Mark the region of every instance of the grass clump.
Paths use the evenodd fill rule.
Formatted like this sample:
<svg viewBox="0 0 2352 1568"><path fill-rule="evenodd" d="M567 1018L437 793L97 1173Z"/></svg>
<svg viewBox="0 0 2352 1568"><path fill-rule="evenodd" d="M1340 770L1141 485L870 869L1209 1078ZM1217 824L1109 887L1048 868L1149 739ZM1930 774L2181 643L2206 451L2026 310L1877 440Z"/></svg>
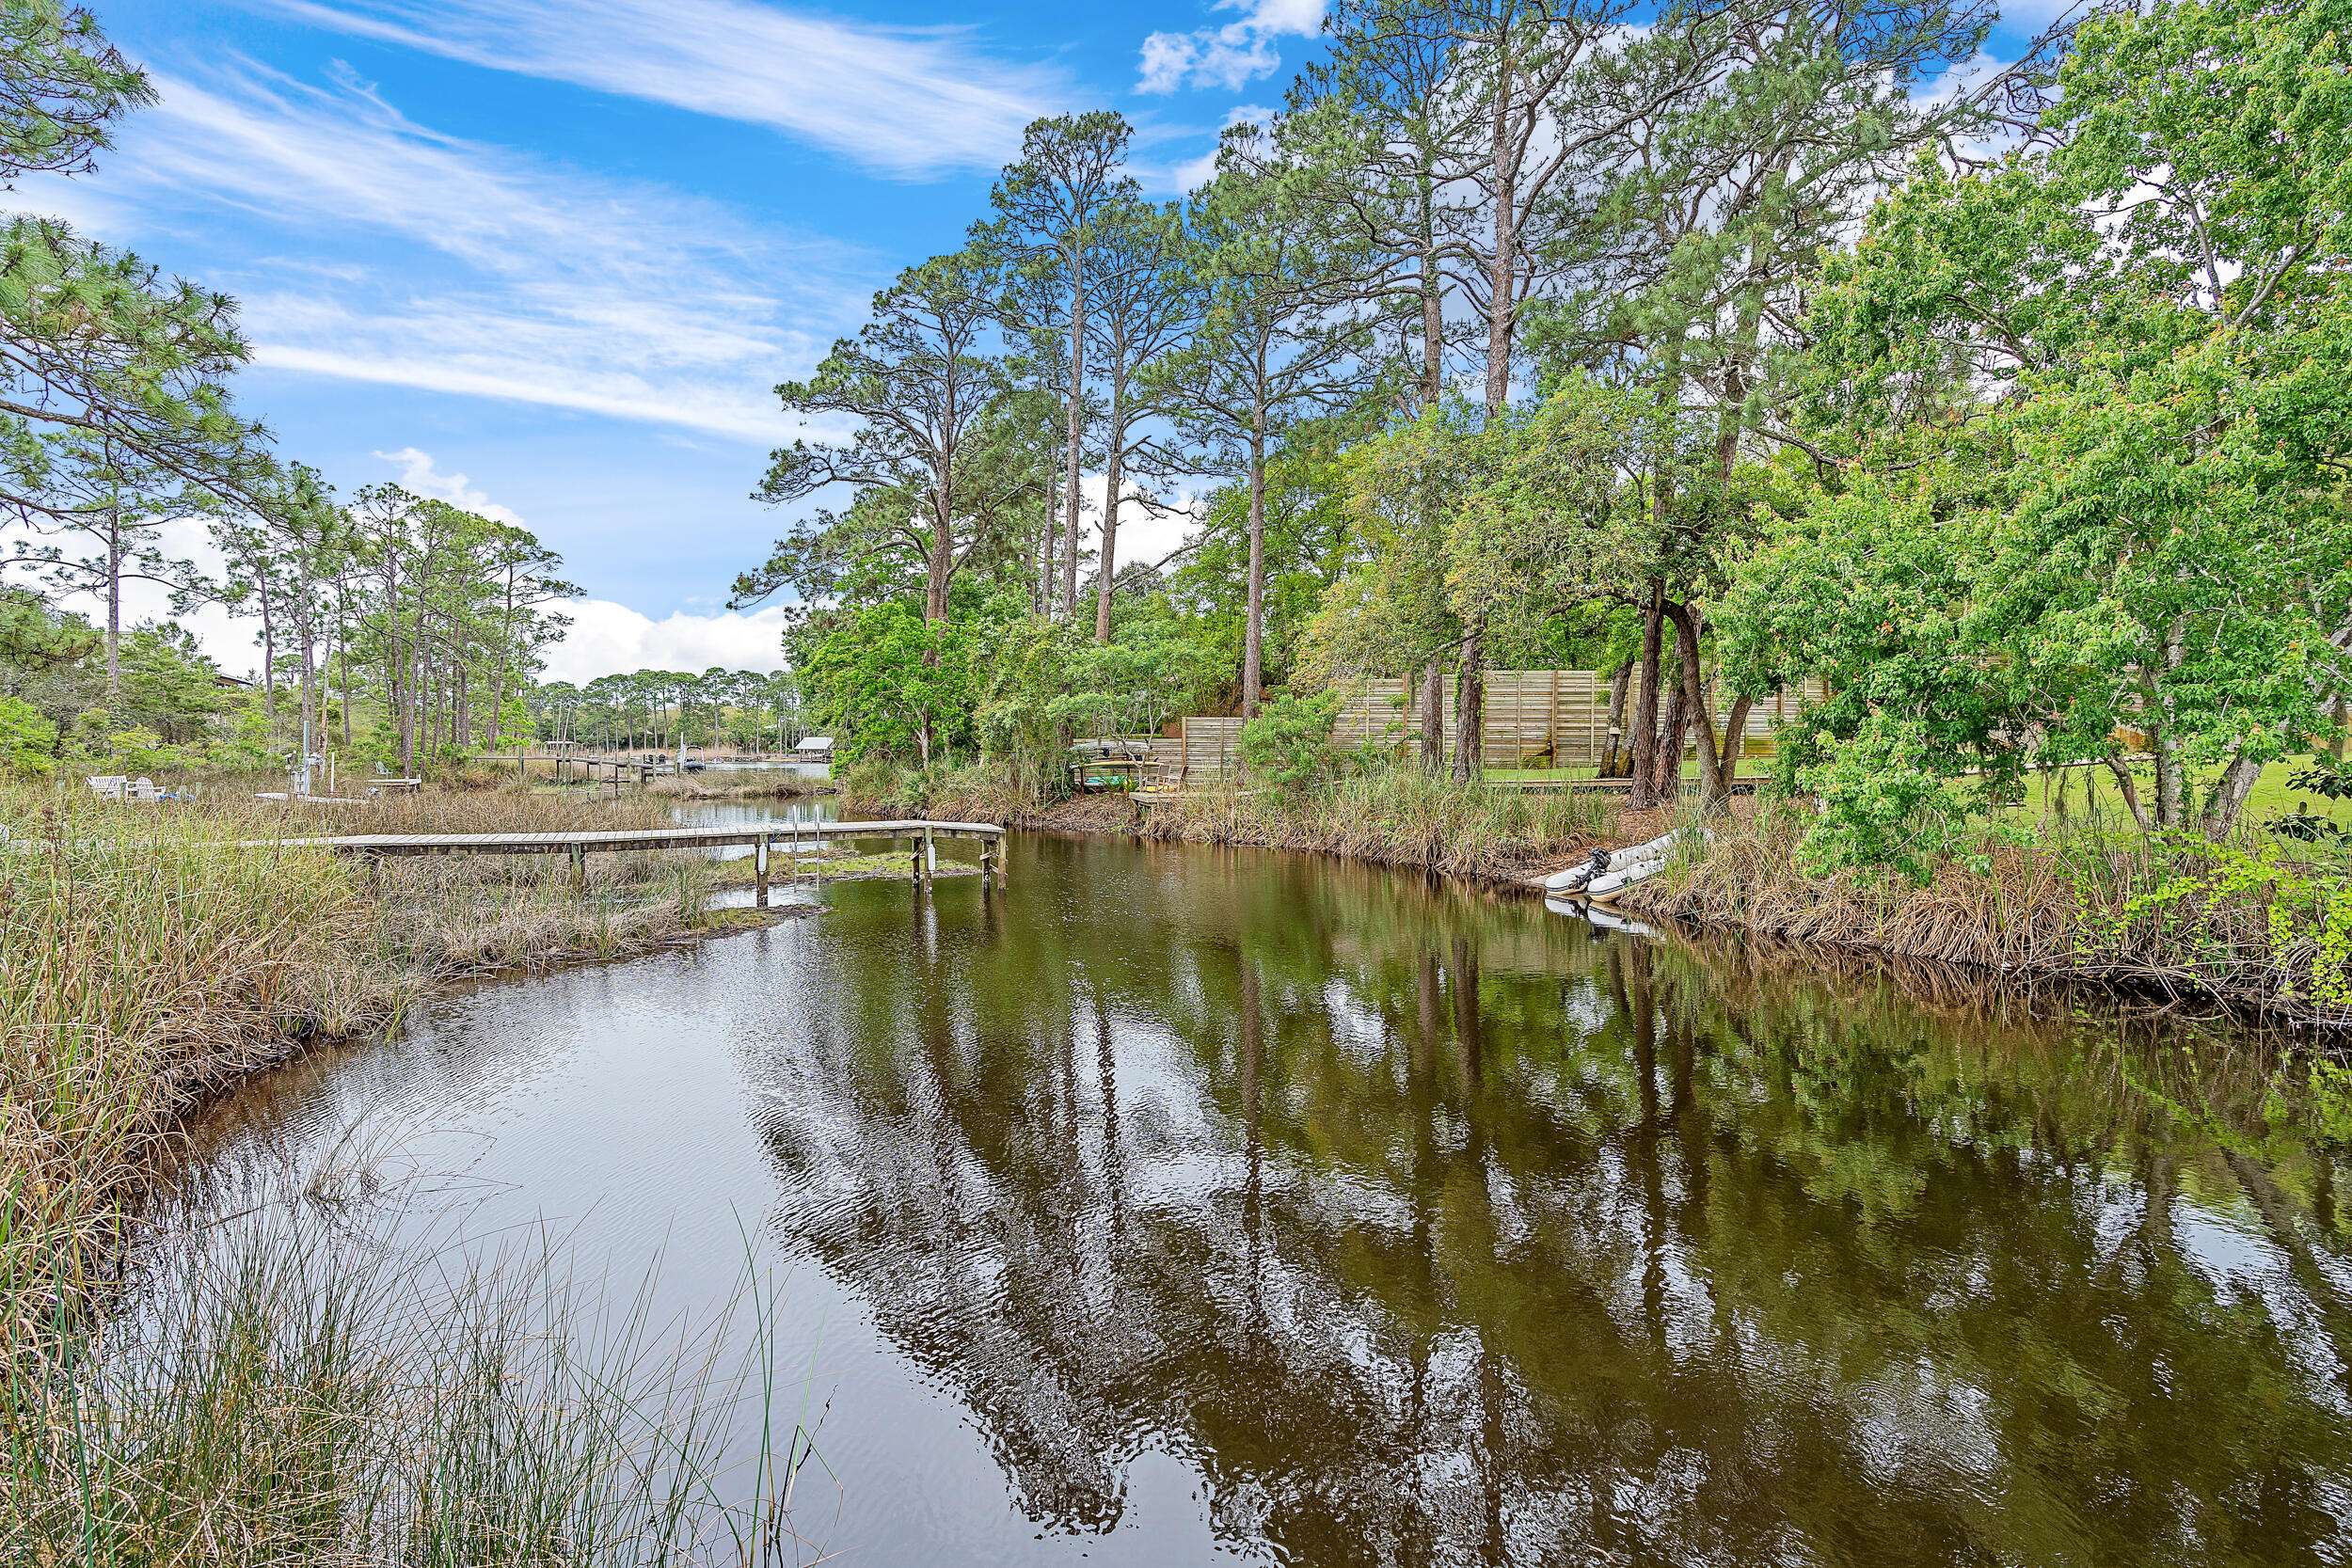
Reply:
<svg viewBox="0 0 2352 1568"><path fill-rule="evenodd" d="M0 792L0 1561L57 1564L667 1562L696 1555L745 1560L779 1546L780 1514L721 1509L694 1444L715 1411L711 1368L646 1358L625 1335L616 1358L575 1355L576 1304L546 1270L495 1268L453 1284L441 1258L332 1259L295 1231L270 1232L206 1259L160 1293L175 1315L156 1325L101 1311L130 1267L130 1219L173 1170L186 1116L206 1094L311 1040L389 1026L437 979L579 956L609 957L672 937L696 923L720 873L704 856L595 856L584 896L560 856L390 860L373 869L295 840L338 832L491 832L667 822L669 806L649 801L609 809L517 791L481 791L335 809L224 801L164 809L102 804L65 794Z"/></svg>
<svg viewBox="0 0 2352 1568"><path fill-rule="evenodd" d="M160 815L136 835L58 812L36 824L42 844L8 851L0 889L0 1358L31 1354L113 1270L126 1213L167 1163L180 1118L200 1095L308 1037L348 1032L398 1008L408 981L377 960L370 906L348 867L323 851L242 847Z"/></svg>
<svg viewBox="0 0 2352 1568"><path fill-rule="evenodd" d="M1369 768L1311 787L1256 791L1246 786L1199 790L1144 814L1138 830L1147 837L1199 843L1240 844L1318 851L1460 875L1498 876L1590 845L1606 837L1616 809L1613 800L1577 792L1532 793L1453 781L1407 765Z"/></svg>
<svg viewBox="0 0 2352 1568"><path fill-rule="evenodd" d="M508 832L542 828L647 826L671 819L663 802L625 802L616 810L516 790L435 795L351 808L245 801L160 808L94 802L59 791L0 792L0 1360L40 1352L118 1275L128 1214L173 1161L182 1118L206 1094L309 1041L390 1026L421 990L451 977L623 954L677 937L694 925L718 878L700 855L594 856L584 897L560 857L528 855L389 860L374 869L289 840L344 832Z"/></svg>
<svg viewBox="0 0 2352 1568"><path fill-rule="evenodd" d="M781 1457L754 1434L774 1389L764 1338L741 1332L751 1281L711 1323L657 1333L641 1294L616 1307L567 1279L544 1239L485 1255L453 1238L386 1251L361 1247L302 1217L300 1203L192 1246L187 1260L160 1268L150 1306L100 1343L82 1338L11 1380L0 1417L7 1489L0 1513L0 1561L128 1568L132 1565L621 1564L813 1560L790 1526L791 1479L813 1454L805 1433L794 1431Z"/></svg>

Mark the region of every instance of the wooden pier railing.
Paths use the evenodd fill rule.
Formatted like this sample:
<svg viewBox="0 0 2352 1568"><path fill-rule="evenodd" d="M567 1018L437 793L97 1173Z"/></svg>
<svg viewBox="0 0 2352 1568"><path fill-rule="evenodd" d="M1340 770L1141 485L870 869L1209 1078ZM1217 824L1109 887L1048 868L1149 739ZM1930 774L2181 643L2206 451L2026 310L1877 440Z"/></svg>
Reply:
<svg viewBox="0 0 2352 1568"><path fill-rule="evenodd" d="M270 840L288 847L320 848L370 859L455 854L565 854L570 858L575 884L585 885L585 857L591 853L748 847L754 849L759 904L768 902L771 849L779 841L810 842L820 851L828 840L884 839L913 842L912 871L917 882L928 882L936 869L938 839L969 839L980 843L982 875L1000 882L1004 879L1003 828L999 825L919 819L682 826L625 830L496 833L366 834Z"/></svg>

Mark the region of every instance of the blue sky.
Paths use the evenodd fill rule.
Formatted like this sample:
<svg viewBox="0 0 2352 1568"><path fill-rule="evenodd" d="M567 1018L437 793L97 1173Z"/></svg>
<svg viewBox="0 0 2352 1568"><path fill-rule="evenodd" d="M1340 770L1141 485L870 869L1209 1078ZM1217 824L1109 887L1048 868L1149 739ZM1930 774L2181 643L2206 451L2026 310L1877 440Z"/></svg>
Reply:
<svg viewBox="0 0 2352 1568"><path fill-rule="evenodd" d="M242 299L255 357L239 392L294 456L320 467L344 491L387 479L524 522L562 553L587 594L549 673L570 679L637 667L774 666L777 613L727 614L722 603L735 573L760 561L786 518L749 499L771 448L791 434L770 388L807 372L898 268L956 244L1032 117L1111 105L1136 124L1136 172L1155 193L1172 194L1203 177L1221 125L1278 103L1294 71L1315 52L1323 0L1152 0L1151 4L797 5L788 0L92 0L103 26L153 74L164 102L129 119L94 178L24 182L13 199ZM191 624L230 668L252 667L251 632L211 610ZM2022 21L2044 21L2059 0L2019 0ZM1166 547L1134 518L1133 553Z"/></svg>
<svg viewBox="0 0 2352 1568"><path fill-rule="evenodd" d="M1187 183L1237 107L1273 103L1311 49L1322 0L1243 0L1242 4L799 7L770 0L95 0L102 24L155 79L164 102L130 119L94 178L23 184L15 199L241 299L255 356L239 394L292 455L319 467L343 489L389 479L524 521L563 554L589 596L552 673L576 678L615 667L773 663L774 616L727 616L720 605L734 573L759 561L784 518L747 498L787 426L769 388L807 371L898 266L956 244L1027 120L1040 114L1114 105L1136 122L1136 173L1163 193ZM232 667L249 662L245 633L204 616L199 629Z"/></svg>

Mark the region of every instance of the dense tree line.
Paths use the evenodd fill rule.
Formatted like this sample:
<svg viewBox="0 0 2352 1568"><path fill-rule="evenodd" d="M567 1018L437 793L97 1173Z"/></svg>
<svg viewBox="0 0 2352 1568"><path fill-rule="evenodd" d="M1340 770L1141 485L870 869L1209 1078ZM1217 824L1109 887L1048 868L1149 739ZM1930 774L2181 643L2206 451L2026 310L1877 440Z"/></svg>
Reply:
<svg viewBox="0 0 2352 1568"><path fill-rule="evenodd" d="M1213 179L1180 203L1149 202L1123 171L1129 127L1107 112L1038 121L959 248L911 268L876 298L873 321L781 395L793 414L850 416L854 435L777 451L760 494L806 507L738 600L787 589L808 712L868 748L928 764L1101 721L1148 693L1242 712L1363 673L1407 677L1422 760L1478 769L1482 667L1571 662L1611 671L1636 802L1671 791L1692 753L1703 797L1726 797L1749 703L1809 678L1829 686L1782 748L1784 783L1824 802L1814 847L1834 859L1912 861L2042 765L2101 763L2147 826L2230 830L2265 762L2322 748L2342 732L2352 594L2343 490L2346 88L2344 5L2182 0L2096 8L1988 67L1993 6L1711 0L1636 13L1613 0L1343 0L1327 17L1327 56L1295 82L1279 115L1226 133ZM1175 559L1122 560L1121 515L1188 505L1200 527ZM1440 734L1446 682L1455 685L1456 743Z"/></svg>
<svg viewBox="0 0 2352 1568"><path fill-rule="evenodd" d="M43 771L67 755L119 761L215 740L237 762L319 752L329 743L414 770L422 758L493 745L524 717L519 701L565 620L547 607L576 591L556 576L561 562L527 531L385 484L341 501L314 470L278 456L264 428L237 411L230 383L247 355L231 301L40 217L16 214L0 227L0 515L14 527L1 557L0 767ZM119 116L152 100L149 78L106 41L87 10L53 0L0 0L0 182L36 171L77 176L93 168ZM199 722L239 707L233 689L173 626L124 627L124 589L139 581L162 586L179 610L225 603L260 624L255 726L217 735ZM177 705L159 706L134 686L161 660L176 665ZM223 562L210 574L167 548L200 529ZM57 608L57 595L81 593L103 607L95 625Z"/></svg>
<svg viewBox="0 0 2352 1568"><path fill-rule="evenodd" d="M771 673L712 667L699 673L647 669L601 676L580 685L556 681L540 685L530 694L529 706L540 738L594 749L667 751L680 744L695 747L724 745L754 752L789 749L803 735L796 680L789 672Z"/></svg>

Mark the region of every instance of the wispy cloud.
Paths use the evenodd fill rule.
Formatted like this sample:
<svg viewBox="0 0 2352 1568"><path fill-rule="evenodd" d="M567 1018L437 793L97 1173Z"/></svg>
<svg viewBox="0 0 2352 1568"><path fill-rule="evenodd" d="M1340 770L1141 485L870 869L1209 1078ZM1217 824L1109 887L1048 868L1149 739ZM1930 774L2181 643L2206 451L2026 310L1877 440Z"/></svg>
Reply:
<svg viewBox="0 0 2352 1568"><path fill-rule="evenodd" d="M987 53L965 29L874 26L741 0L249 0L324 27L418 49L487 68L550 79L773 128L889 176L918 179L951 170L992 169L1014 153L1026 122L1068 103L1073 88L1059 70Z"/></svg>
<svg viewBox="0 0 2352 1568"><path fill-rule="evenodd" d="M260 364L305 372L536 404L766 442L788 431L769 388L812 365L831 332L863 310L867 259L847 247L753 225L731 210L670 188L619 182L444 135L412 121L370 87L348 77L320 87L249 69L203 81L160 76L161 104L131 123L106 188L135 198L91 212L92 220L161 227L225 206L244 214L262 241L236 287ZM336 265L291 260L324 238L339 244Z"/></svg>
<svg viewBox="0 0 2352 1568"><path fill-rule="evenodd" d="M412 494L449 502L477 515L513 526L523 526L523 518L512 509L495 501L474 485L469 474L442 470L431 454L411 445L393 452L376 451L374 457L399 469L399 483Z"/></svg>
<svg viewBox="0 0 2352 1568"><path fill-rule="evenodd" d="M1251 80L1273 74L1279 67L1279 40L1284 37L1313 37L1321 26L1326 0L1218 0L1215 8L1242 13L1231 23L1183 33L1156 31L1147 36L1139 53L1137 92L1165 95L1184 87L1237 89Z"/></svg>

